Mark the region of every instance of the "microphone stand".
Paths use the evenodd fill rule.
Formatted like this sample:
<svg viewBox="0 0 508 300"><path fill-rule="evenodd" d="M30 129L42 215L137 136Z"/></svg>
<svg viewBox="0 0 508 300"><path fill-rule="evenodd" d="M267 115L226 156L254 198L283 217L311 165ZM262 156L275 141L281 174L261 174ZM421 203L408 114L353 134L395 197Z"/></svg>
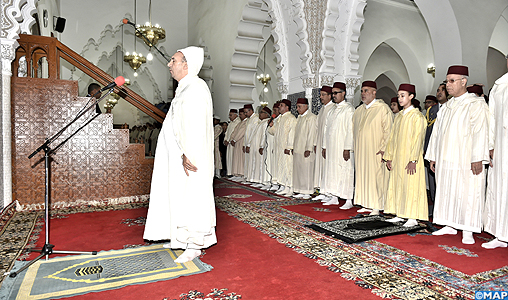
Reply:
<svg viewBox="0 0 508 300"><path fill-rule="evenodd" d="M44 256L46 256L46 260L48 260L48 256L52 254L83 254L96 255L98 251L57 251L52 249L56 246L49 243L49 213L50 183L49 179L50 169L50 155L60 148L65 143L77 133L95 119L100 114L97 114L80 127L53 149L50 148L50 144L56 140L62 133L87 112L96 107L96 105L113 91L112 87L107 93L100 98L95 100L92 104L81 111L78 114L72 121L51 137L46 139L46 141L27 157L30 159L42 150L44 150L45 172L45 243L41 250L32 249L32 251L41 253L41 254L18 270L14 272L8 272L9 276L13 278L36 262Z"/></svg>

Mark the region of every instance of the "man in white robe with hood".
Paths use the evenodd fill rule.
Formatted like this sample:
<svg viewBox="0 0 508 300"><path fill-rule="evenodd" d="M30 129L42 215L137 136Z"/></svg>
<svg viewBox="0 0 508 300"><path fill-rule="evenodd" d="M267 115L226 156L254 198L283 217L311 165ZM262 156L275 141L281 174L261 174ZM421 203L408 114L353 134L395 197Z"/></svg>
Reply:
<svg viewBox="0 0 508 300"><path fill-rule="evenodd" d="M508 238L508 179L506 175L508 171L508 157L504 155L508 150L508 72L496 80L489 96L490 119L489 128L489 146L491 161L491 168L488 175L488 182L485 207L483 219L484 231L488 232L497 237L493 240L482 244L482 248L491 249L500 247L507 248ZM508 65L508 55L507 58L507 67Z"/></svg>
<svg viewBox="0 0 508 300"><path fill-rule="evenodd" d="M214 172L214 134L212 118L213 109L211 95L207 84L197 76L204 60L204 52L202 48L196 47L190 47L176 51L168 65L172 76L179 82L172 104L168 112L159 136L154 164L149 207L145 229L143 238L147 240L171 240L163 246L167 248L186 250L174 261L178 263L184 263L192 260L201 254L201 249L209 247L217 242L215 232L216 221L213 188L212 184Z"/></svg>

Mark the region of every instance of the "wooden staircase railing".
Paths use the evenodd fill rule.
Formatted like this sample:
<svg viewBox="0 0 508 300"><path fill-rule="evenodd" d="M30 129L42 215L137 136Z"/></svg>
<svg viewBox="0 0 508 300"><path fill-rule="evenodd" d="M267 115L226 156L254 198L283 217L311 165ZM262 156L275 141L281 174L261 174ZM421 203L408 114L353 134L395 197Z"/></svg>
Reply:
<svg viewBox="0 0 508 300"><path fill-rule="evenodd" d="M21 34L18 40L19 46L16 52L16 58L12 64L13 76L18 77L18 70L20 58L25 56L26 62L27 77L37 77L39 65L38 63L41 58L45 57L47 61L49 79L60 79L60 58L65 60L89 76L102 85L106 85L114 80L114 78L63 44L55 38L40 36ZM148 101L125 86L120 87L115 87L115 93L157 121L162 123L165 117L165 113Z"/></svg>

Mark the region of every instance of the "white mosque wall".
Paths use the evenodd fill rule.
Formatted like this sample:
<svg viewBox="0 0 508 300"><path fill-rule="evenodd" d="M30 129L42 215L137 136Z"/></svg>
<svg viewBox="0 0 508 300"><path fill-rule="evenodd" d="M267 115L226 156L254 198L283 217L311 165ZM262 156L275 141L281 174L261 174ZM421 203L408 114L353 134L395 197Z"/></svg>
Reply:
<svg viewBox="0 0 508 300"><path fill-rule="evenodd" d="M134 36L134 28L130 25L123 25L122 18L127 18L134 22L134 15L138 24L143 24L149 20L148 7L148 1L137 1L136 15L134 9L134 1L108 0L110 1L88 0L78 2L72 1L60 1L60 16L67 19L64 31L60 36L60 41L104 70L110 70L110 75L114 77L121 75L131 80L131 87L136 92L145 96L147 100L154 104L170 101L173 97L173 90L172 79L167 66L167 61L156 50L152 49L154 59L142 65L137 71L138 77L134 77L134 70L123 60L122 53L116 53L123 48L123 53L136 51L146 57L149 52L149 47L142 41ZM177 50L188 46L188 1L174 1L152 0L152 25L158 24L166 30L166 37L157 44L158 48L170 58ZM132 108L121 108L130 104L124 103L117 110L113 109L114 122L128 123L132 126L140 122L153 121L140 111L136 115L132 115ZM86 87L90 80L86 78L78 71L74 74L68 68L62 68L62 79L79 80L80 92L86 94Z"/></svg>
<svg viewBox="0 0 508 300"><path fill-rule="evenodd" d="M214 105L214 113L220 117L222 121L226 121L230 106L230 74L232 67L232 58L234 51L234 45L238 32L239 21L242 17L242 12L248 0L237 0L233 1L223 0L189 0L189 16L188 20L189 44L196 45L202 44L206 45L210 58L210 62L213 69L213 78L212 97ZM239 108L236 106L232 104L230 108Z"/></svg>

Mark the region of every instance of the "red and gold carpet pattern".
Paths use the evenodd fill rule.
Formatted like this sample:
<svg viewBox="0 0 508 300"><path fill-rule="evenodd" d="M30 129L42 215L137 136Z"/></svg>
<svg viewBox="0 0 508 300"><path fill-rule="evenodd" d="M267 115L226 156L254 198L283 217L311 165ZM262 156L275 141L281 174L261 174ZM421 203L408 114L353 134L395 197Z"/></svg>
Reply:
<svg viewBox="0 0 508 300"><path fill-rule="evenodd" d="M477 237L477 242L474 246L458 244L461 235L453 236L436 237L427 232L413 233L353 244L348 244L319 233L304 226L315 222L328 221L330 217L325 210L315 209L323 206L318 202L310 200L300 200L278 197L250 187L242 186L245 190L245 194L257 194L258 201L247 201L243 198L232 200L221 196L216 199L217 206L239 220L248 224L307 257L315 260L319 264L362 287L371 289L373 293L385 298L420 299L474 299L474 291L483 290L508 290L508 257L506 249L487 250L480 247L481 243L489 239L484 236ZM333 219L350 217L335 206L328 206L332 211ZM227 194L227 188L236 189L239 187L224 185L222 193ZM442 263L429 259L440 255ZM476 250L462 249L466 246ZM487 264L493 269L484 269ZM441 244L444 242L450 243L450 246Z"/></svg>
<svg viewBox="0 0 508 300"><path fill-rule="evenodd" d="M347 244L304 227L309 224L348 218L356 215L356 209L340 210L337 205L325 206L316 201L290 199L226 180L215 180L215 189L217 212L217 232L218 244L207 249L201 260L215 267L213 271L193 276L73 297L72 299L197 299L204 296L214 299L324 299L343 299L347 298L368 299L384 298L389 299L474 299L474 290L508 290L508 253L506 248L490 250L483 249L480 244L493 238L487 234L475 235L476 245L462 245L460 234L453 236L433 236L426 232L421 232L391 236L355 244ZM52 211L50 235L56 250L77 250L84 251L132 248L149 244L142 240L147 202L105 207L80 207ZM24 247L44 245L44 223L35 212L17 212L11 207L0 215L2 272L6 271ZM32 259L37 253L27 253L18 257Z"/></svg>

